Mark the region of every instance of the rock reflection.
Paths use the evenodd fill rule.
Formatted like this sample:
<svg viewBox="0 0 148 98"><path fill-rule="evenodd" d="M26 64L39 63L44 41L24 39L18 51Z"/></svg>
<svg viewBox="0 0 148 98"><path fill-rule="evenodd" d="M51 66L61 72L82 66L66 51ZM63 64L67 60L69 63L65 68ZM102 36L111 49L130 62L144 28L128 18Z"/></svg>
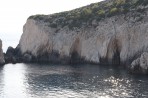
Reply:
<svg viewBox="0 0 148 98"><path fill-rule="evenodd" d="M26 94L24 93L25 91L25 84L24 86L25 79L25 74L24 76L25 68L23 65L24 64L11 65L13 64L8 64L2 67L4 68L1 70L2 76L1 75L2 85L1 83L0 87L4 87L2 88L1 88L3 92L1 93L0 98L2 94L4 98L10 98L11 95L11 98L21 98L19 97L24 98L26 98Z"/></svg>
<svg viewBox="0 0 148 98"><path fill-rule="evenodd" d="M4 86L3 77L4 79L3 70L3 66L0 66L0 97L4 97L4 93L3 88L4 90Z"/></svg>

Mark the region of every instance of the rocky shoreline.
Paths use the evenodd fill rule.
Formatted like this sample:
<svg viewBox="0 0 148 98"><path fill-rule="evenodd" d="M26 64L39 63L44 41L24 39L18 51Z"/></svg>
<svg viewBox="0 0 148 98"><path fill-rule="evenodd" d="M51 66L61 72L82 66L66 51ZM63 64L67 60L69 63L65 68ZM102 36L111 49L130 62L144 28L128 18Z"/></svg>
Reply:
<svg viewBox="0 0 148 98"><path fill-rule="evenodd" d="M140 0L134 1L136 0L122 0L119 2L120 0L107 0L97 3L93 4L80 8L70 11L49 15L38 15L30 16L27 20L23 28L23 33L20 39L18 46L15 48L9 47L7 51L4 55L5 60L1 60L1 62L5 61L5 63L17 63L19 62L30 63L34 62L39 63L51 63L68 64L85 63L105 65L111 65L124 66L129 69L131 73L144 74L148 74L148 58L147 54L148 50L148 16L148 2L146 1L141 2ZM2 54L2 50L0 53Z"/></svg>
<svg viewBox="0 0 148 98"><path fill-rule="evenodd" d="M88 61L87 62L84 58L76 57L65 57L64 59L60 59L59 54L53 52L49 57L49 54L45 54L37 57L35 57L32 55L28 53L26 53L22 55L21 52L17 46L17 48L9 47L8 46L7 52L2 54L1 55L2 51L2 48L0 54L1 54L0 57L0 65L4 65L10 63L16 64L17 63L40 63L57 64L71 64L69 65L74 64L98 64L96 65L102 64L100 65L104 64L107 65L109 64L101 63L96 63ZM140 55L140 57L134 60L131 64L126 67L130 73L135 74L148 74L148 53L146 52L144 52L144 53Z"/></svg>
<svg viewBox="0 0 148 98"><path fill-rule="evenodd" d="M60 64L89 64L87 63L93 64L97 64L94 62L87 61L83 58L81 57L76 53L72 53L74 54L70 57L69 55L69 57L67 56L60 58L60 54L58 52L54 51L53 52L49 54L50 53L45 53L41 55L39 55L36 57L29 53L22 54L18 47L16 48L14 48L10 46L7 50L6 53L4 53L5 64L10 63L15 63L13 64L18 63L45 63Z"/></svg>

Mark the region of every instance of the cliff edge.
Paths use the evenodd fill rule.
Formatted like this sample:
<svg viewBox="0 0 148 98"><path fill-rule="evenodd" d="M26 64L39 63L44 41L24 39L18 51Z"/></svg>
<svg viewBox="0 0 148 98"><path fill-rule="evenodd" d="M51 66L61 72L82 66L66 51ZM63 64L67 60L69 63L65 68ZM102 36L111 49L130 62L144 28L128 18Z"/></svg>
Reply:
<svg viewBox="0 0 148 98"><path fill-rule="evenodd" d="M30 16L27 21L23 28L23 33L20 40L18 47L20 54L25 58L30 58L26 61L45 62L58 62L69 63L82 62L98 63L110 65L125 65L130 66L133 60L137 59L144 52L148 51L148 0L107 0L101 2L92 4L87 6L70 11L48 15L40 15Z"/></svg>

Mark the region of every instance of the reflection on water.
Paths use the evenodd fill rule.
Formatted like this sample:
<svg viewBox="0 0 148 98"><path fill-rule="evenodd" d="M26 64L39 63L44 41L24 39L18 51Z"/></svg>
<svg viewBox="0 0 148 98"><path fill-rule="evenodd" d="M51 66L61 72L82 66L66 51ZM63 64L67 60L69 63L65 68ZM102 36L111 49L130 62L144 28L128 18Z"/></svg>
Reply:
<svg viewBox="0 0 148 98"><path fill-rule="evenodd" d="M75 66L53 65L23 64L8 64L0 68L0 98L70 98L123 98L147 98L148 96L148 77L146 76L138 76L130 75L126 72L119 68L104 67L100 66L101 67L94 65L79 65Z"/></svg>

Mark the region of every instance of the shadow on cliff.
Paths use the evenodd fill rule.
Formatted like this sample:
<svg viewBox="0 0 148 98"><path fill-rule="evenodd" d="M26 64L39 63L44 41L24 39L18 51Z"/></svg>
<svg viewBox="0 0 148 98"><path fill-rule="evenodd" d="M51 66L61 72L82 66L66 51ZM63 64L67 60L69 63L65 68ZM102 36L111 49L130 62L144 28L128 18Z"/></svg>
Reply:
<svg viewBox="0 0 148 98"><path fill-rule="evenodd" d="M120 54L121 48L118 41L115 37L114 35L110 40L109 45L108 43L106 55L105 57L100 57L100 63L104 65L116 65L114 66L121 65L122 64L120 60Z"/></svg>

